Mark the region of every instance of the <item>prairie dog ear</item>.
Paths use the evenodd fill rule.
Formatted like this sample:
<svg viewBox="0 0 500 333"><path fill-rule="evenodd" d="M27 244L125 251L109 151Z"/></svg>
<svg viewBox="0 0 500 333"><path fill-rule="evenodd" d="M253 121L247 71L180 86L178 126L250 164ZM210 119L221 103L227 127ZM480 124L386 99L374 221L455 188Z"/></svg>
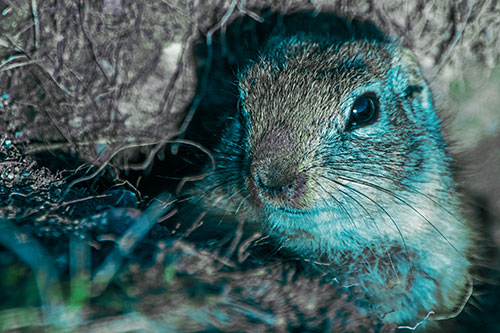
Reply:
<svg viewBox="0 0 500 333"><path fill-rule="evenodd" d="M395 55L392 60L392 67L398 71L403 76L401 82L405 82L405 86L401 88L408 99L418 98L425 100L430 97L429 96L428 86L421 72L420 66L415 56L411 50L402 46L398 46L395 51Z"/></svg>
<svg viewBox="0 0 500 333"><path fill-rule="evenodd" d="M441 140L440 122L434 110L430 90L428 85L421 72L419 64L411 50L400 46L395 46L394 54L391 65L394 74L392 83L402 98L406 99L412 112L407 113L407 116L419 123L425 124L429 131L437 138Z"/></svg>

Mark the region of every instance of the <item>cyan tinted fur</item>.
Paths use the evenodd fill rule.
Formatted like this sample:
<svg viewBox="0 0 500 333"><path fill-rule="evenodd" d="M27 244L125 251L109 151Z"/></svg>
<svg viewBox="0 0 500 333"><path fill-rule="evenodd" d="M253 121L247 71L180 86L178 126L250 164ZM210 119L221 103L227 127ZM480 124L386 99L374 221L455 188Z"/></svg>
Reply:
<svg viewBox="0 0 500 333"><path fill-rule="evenodd" d="M214 229L243 219L249 228L270 234L274 240L308 261L325 263L321 267L348 285L352 284L366 291L375 304L375 311L388 322L415 324L431 311L442 314L453 312L467 295L469 263L467 259L471 246L471 232L462 217L438 118L434 112L429 90L412 55L395 41L354 40L348 41L320 38L305 34L272 38L261 55L239 74L240 115L228 124L215 154L216 168L190 191L197 209L207 211L206 221L214 220ZM379 112L376 122L367 126L349 130L347 125L354 100L368 91L378 97ZM255 180L263 175L273 184L290 186L274 195Z"/></svg>

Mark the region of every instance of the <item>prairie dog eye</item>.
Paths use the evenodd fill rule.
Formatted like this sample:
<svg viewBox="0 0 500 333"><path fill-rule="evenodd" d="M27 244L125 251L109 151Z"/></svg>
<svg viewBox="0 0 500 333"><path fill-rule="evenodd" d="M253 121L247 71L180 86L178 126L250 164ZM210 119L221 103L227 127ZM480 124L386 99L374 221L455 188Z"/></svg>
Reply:
<svg viewBox="0 0 500 333"><path fill-rule="evenodd" d="M347 128L349 130L365 126L372 124L377 120L379 109L378 100L376 94L371 92L367 92L357 97L352 106Z"/></svg>

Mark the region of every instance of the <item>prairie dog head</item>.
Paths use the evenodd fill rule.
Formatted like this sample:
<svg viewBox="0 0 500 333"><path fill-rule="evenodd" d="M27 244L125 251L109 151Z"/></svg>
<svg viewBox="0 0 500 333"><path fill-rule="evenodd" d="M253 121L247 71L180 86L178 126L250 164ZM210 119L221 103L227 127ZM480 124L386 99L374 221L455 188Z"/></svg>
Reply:
<svg viewBox="0 0 500 333"><path fill-rule="evenodd" d="M468 252L471 247L471 233L462 216L439 120L434 111L428 87L412 54L396 42L388 40L353 39L343 40L299 34L271 38L261 55L240 72L237 82L239 98L237 116L231 118L215 151L215 167L195 190L200 194L204 213L212 214L219 230L225 219L231 224L234 218L270 235L285 247L309 261L328 262L327 267L345 278L361 284L378 306L379 312L389 322L400 322L422 318L430 311L448 313L460 303L468 284Z"/></svg>
<svg viewBox="0 0 500 333"><path fill-rule="evenodd" d="M436 210L437 202L453 205L453 200L446 193L453 190L439 122L433 109L428 88L411 53L394 42L379 42L361 41L339 42L309 39L305 36L295 36L276 43L242 73L239 80L240 104L240 116L247 169L245 183L255 204L269 212L271 226L291 235L300 230L316 235L327 234L341 242L346 233L348 242L361 242L375 235L390 235L399 239L427 237L431 234L440 239L440 226L430 224L423 210Z"/></svg>
<svg viewBox="0 0 500 333"><path fill-rule="evenodd" d="M260 211L264 225L286 245L305 257L333 262L366 285L373 298L379 300L381 311L391 313L385 320L399 322L417 317L427 310L447 312L457 306L464 292L469 264L466 258L470 245L470 231L462 218L439 120L434 111L428 87L412 54L396 42L363 40L343 41L316 39L303 35L270 42L270 47L241 73L238 82L240 100L238 124L230 128L227 138L238 138L244 188L242 196L248 211ZM388 299L405 300L397 305Z"/></svg>

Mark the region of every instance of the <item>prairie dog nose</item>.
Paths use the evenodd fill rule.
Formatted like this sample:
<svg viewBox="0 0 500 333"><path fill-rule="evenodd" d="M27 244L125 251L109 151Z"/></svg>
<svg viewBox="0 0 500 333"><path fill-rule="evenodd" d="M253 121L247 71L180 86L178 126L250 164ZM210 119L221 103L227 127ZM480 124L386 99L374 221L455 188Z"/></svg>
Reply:
<svg viewBox="0 0 500 333"><path fill-rule="evenodd" d="M269 204L280 207L299 208L303 207L303 197L306 191L306 177L298 171L298 167L285 161L276 161L265 163L263 160L254 164L251 172L251 176L255 185L258 194Z"/></svg>
<svg viewBox="0 0 500 333"><path fill-rule="evenodd" d="M286 192L293 192L296 185L296 177L291 170L282 170L285 168L276 163L269 165L269 167L265 167L256 168L255 175L255 180L258 187L268 195L273 197L282 194L286 195Z"/></svg>

